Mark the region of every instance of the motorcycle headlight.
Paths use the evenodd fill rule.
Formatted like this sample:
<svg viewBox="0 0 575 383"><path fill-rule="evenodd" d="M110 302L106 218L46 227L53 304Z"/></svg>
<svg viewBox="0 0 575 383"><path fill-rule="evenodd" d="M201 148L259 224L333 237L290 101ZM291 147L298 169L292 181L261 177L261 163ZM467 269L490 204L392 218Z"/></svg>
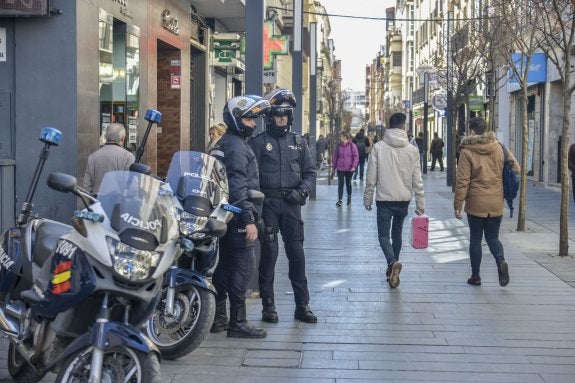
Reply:
<svg viewBox="0 0 575 383"><path fill-rule="evenodd" d="M208 217L199 217L193 214L187 212L181 209L176 209L176 215L179 225L179 229L182 234L187 237L195 240L204 238L206 234L197 232L205 227Z"/></svg>
<svg viewBox="0 0 575 383"><path fill-rule="evenodd" d="M123 278L132 281L143 281L150 277L154 269L158 264L162 256L162 252L152 251L147 251L134 248L112 238L107 237L107 242L109 251L112 257L114 271Z"/></svg>

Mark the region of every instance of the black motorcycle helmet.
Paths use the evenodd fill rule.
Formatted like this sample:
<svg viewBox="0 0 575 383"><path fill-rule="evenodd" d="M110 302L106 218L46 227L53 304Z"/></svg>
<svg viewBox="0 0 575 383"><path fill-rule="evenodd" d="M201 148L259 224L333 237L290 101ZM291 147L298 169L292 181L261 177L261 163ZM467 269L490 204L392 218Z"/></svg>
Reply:
<svg viewBox="0 0 575 383"><path fill-rule="evenodd" d="M265 97L269 102L271 108L265 119L267 131L276 135L285 135L290 130L294 117L294 110L296 107L296 100L294 95L289 89L277 89L265 95ZM275 121L274 116L287 116L288 118L287 126L277 127Z"/></svg>
<svg viewBox="0 0 575 383"><path fill-rule="evenodd" d="M255 118L260 117L269 112L270 105L268 101L260 96L252 95L245 95L232 98L226 104L223 111L223 118L228 128L237 134L244 137L250 137L253 133L255 129L244 125L241 120L244 118Z"/></svg>

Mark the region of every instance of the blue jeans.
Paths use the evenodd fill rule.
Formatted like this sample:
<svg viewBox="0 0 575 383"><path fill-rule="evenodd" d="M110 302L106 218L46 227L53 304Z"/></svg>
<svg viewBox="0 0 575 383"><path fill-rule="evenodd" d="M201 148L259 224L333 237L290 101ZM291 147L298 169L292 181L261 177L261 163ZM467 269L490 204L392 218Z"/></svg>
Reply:
<svg viewBox="0 0 575 383"><path fill-rule="evenodd" d="M388 266L399 260L399 256L402 246L402 231L404 220L408 213L408 206L377 206L377 220L378 236L379 242L387 261ZM390 236L390 230L391 232L391 239Z"/></svg>
<svg viewBox="0 0 575 383"><path fill-rule="evenodd" d="M479 275L482 256L482 239L484 234L490 251L498 264L499 263L504 260L504 250L502 244L498 238L500 227L502 220L502 216L494 217L481 217L473 216L468 214L467 217L470 230L470 242L469 249L471 266L473 275Z"/></svg>

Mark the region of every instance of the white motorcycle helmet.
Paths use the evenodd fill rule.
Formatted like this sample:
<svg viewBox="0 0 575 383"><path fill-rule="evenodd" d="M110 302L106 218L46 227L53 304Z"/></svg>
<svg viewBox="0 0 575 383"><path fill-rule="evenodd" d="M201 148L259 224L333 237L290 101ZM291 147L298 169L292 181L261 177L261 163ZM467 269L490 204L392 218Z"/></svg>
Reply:
<svg viewBox="0 0 575 383"><path fill-rule="evenodd" d="M246 95L232 98L226 104L223 111L223 118L229 129L232 129L233 132L244 137L250 137L253 133L255 129L251 127L245 126L242 122L242 118L256 118L264 115L269 112L270 106L269 102L265 99L259 96L253 95Z"/></svg>

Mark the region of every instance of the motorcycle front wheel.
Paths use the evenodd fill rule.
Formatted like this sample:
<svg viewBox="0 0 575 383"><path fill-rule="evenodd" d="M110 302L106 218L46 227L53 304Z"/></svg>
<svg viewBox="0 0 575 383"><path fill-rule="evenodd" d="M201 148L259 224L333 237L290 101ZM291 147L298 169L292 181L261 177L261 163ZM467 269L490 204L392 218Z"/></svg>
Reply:
<svg viewBox="0 0 575 383"><path fill-rule="evenodd" d="M157 355L153 352L145 353L126 347L118 346L105 351L100 382L115 383L161 383L160 361ZM56 382L61 383L84 383L89 381L90 376L92 352L93 347L89 347L74 354L67 359L61 369L57 377Z"/></svg>
<svg viewBox="0 0 575 383"><path fill-rule="evenodd" d="M165 289L163 295L153 315L147 322L146 334L154 342L161 352L163 359L174 360L188 354L198 347L206 338L214 321L215 311L215 296L211 291L191 285L177 291L174 300L174 315L169 315L165 312L166 296Z"/></svg>

